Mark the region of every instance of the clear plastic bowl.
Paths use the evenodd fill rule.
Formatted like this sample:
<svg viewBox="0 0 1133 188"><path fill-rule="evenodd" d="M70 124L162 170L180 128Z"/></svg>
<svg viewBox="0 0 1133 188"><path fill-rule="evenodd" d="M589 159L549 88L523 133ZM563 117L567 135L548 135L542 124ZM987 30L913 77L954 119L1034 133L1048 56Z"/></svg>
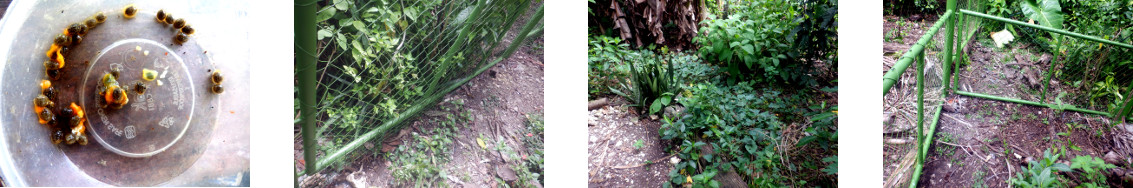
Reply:
<svg viewBox="0 0 1133 188"><path fill-rule="evenodd" d="M116 0L108 1L44 1L29 0L12 2L0 23L0 41L11 41L7 44L0 43L0 55L6 62L0 65L0 90L4 91L0 104L5 113L0 116L0 175L7 186L117 186L186 185L231 186L245 185L249 166L247 66L249 46L246 13L242 11L248 2L236 1L153 1L137 2ZM82 106L87 115L87 133L91 143L85 146L52 144L48 137L50 129L38 123L30 101L39 94L38 81L46 78L42 64L52 39L71 23L79 22L98 11L104 12L108 17L106 22L88 32L82 43L70 51L62 79L52 83L59 92L56 106L65 106L73 102ZM129 104L120 109L101 108L96 99L95 89L99 79L112 68L120 69L119 84L131 88L135 82L142 82L150 87L144 95L131 92ZM163 9L179 18L184 18L198 31L183 45L173 44L174 30L153 20L156 9ZM217 95L210 92L208 76L213 71L221 71L225 76L225 93ZM121 17L121 8L129 3L139 8L138 15L131 19ZM141 69L156 70L161 76L155 81L141 80Z"/></svg>

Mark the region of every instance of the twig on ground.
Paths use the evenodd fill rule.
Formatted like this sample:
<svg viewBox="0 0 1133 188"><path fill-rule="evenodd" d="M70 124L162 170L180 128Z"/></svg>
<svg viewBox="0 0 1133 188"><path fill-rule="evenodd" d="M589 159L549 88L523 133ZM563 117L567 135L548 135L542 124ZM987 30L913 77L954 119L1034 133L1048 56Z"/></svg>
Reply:
<svg viewBox="0 0 1133 188"><path fill-rule="evenodd" d="M947 142L938 140L936 140L936 142L948 145L959 147L971 147L966 145L961 145Z"/></svg>
<svg viewBox="0 0 1133 188"><path fill-rule="evenodd" d="M973 125L965 121L958 118L952 116L948 114L941 114L952 119L958 122L968 126L968 128L973 128Z"/></svg>
<svg viewBox="0 0 1133 188"><path fill-rule="evenodd" d="M599 153L600 156L601 154L601 158L595 166L595 168L591 170L589 174L590 174L591 178L603 168L605 167L605 161L607 154L607 152L609 148L605 146L608 143L609 139L604 139L600 145L599 146L603 148L603 152Z"/></svg>
<svg viewBox="0 0 1133 188"><path fill-rule="evenodd" d="M654 164L658 163L657 161L663 160L667 158L670 158L676 155L674 154L676 153L653 160L650 160L650 161L646 163L642 163L634 165L628 165L611 167L617 169L635 168L643 166L650 164Z"/></svg>

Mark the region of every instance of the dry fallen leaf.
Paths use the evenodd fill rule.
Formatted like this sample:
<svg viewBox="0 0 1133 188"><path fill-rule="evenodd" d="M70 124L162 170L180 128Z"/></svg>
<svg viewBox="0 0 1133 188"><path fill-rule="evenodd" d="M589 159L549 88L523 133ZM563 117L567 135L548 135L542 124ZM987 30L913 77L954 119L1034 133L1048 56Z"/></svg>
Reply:
<svg viewBox="0 0 1133 188"><path fill-rule="evenodd" d="M482 149L486 149L486 145L482 139L481 138L477 138L476 140L480 147L482 147Z"/></svg>

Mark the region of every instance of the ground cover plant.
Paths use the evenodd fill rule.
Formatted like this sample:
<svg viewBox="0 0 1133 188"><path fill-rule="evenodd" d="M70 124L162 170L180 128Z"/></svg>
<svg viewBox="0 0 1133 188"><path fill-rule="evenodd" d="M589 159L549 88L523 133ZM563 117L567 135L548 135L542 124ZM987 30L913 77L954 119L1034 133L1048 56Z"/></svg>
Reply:
<svg viewBox="0 0 1133 188"><path fill-rule="evenodd" d="M698 18L696 36L666 38L665 43L637 43L637 39L622 34L621 22L608 14L626 13L625 21L638 19L636 9L611 7L632 7L632 3L596 0L590 2L590 17L588 61L588 94L592 104L591 154L598 159L591 167L591 185L603 186L726 187L761 187L804 186L831 187L837 184L837 100L836 59L837 1L814 0L753 2L747 1L713 1L701 6L710 13L703 17L686 17L682 11L659 11L663 17ZM608 142L626 143L632 153L642 153L645 157L630 156L637 164L610 166L607 161L610 149L617 150L620 146L608 147ZM664 175L661 177L621 171L626 168L642 168ZM621 127L621 123L638 124L647 127L647 131ZM608 113L629 113L632 120L610 117ZM653 157L653 151L662 154L661 158ZM662 33L672 31L662 26ZM600 101L608 101L604 108Z"/></svg>

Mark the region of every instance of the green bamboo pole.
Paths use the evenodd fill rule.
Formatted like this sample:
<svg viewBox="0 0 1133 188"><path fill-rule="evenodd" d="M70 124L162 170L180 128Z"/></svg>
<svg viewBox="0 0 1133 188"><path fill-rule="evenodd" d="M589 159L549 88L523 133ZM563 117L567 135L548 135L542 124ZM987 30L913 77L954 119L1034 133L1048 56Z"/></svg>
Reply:
<svg viewBox="0 0 1133 188"><path fill-rule="evenodd" d="M533 36L540 35L543 33L543 28L541 27L533 31L528 34L528 35L529 38L533 38Z"/></svg>
<svg viewBox="0 0 1133 188"><path fill-rule="evenodd" d="M1078 38L1117 46L1129 49L1133 49L1133 44L1126 44L1104 39L1086 35L1068 31L1060 29L1056 29L1044 26L1032 24L1027 23L1019 21L1001 17L989 15L969 10L961 9L960 11L961 13L978 17L992 20L999 21L1021 26L1030 27L1049 32L1052 32Z"/></svg>
<svg viewBox="0 0 1133 188"><path fill-rule="evenodd" d="M975 25L976 29L973 30L962 37L960 42L958 43L960 46L955 53L958 54L954 57L956 61L958 61L959 58L964 56L964 51L970 43L969 42L974 35L979 29L980 25ZM959 15L963 25L961 31L967 31L968 24L967 20L972 19L965 14L961 12ZM958 62L954 62L953 65L953 74L957 74L960 70ZM954 80L953 79L952 84L958 84L960 79L958 75L957 76L953 76ZM948 88L947 87L948 91L954 90L954 88Z"/></svg>
<svg viewBox="0 0 1133 188"><path fill-rule="evenodd" d="M935 34L953 14L951 11L946 11L945 15L943 16L907 51L897 62L883 77L883 95L887 94L889 90L900 78L900 77L917 56L922 53L925 46L932 38Z"/></svg>
<svg viewBox="0 0 1133 188"><path fill-rule="evenodd" d="M314 126L316 114L315 109L317 104L316 91L316 79L315 56L314 52L316 48L316 29L314 15L317 9L316 5L314 0L299 0L294 3L295 25L294 31L295 68L298 69L297 82L299 89L298 94L301 117L300 121L304 150L305 169L310 169L314 168L316 142L315 141ZM314 171L308 170L309 173Z"/></svg>
<svg viewBox="0 0 1133 188"><path fill-rule="evenodd" d="M955 91L957 94L974 97L995 100L1031 105L1043 107L1053 107L1057 104L1048 104L1040 102L1030 101L1020 99L1010 98L978 93L959 91ZM1073 111L1094 114L1101 115L1107 117L1113 117L1110 113L1092 110L1085 109L1074 107L1068 107L1063 110L1069 111Z"/></svg>
<svg viewBox="0 0 1133 188"><path fill-rule="evenodd" d="M944 92L942 92L942 96L947 96L947 92L949 87L953 56L953 49L955 45L954 37L956 28L956 21L959 19L952 17L946 20L947 24L946 35L946 39L944 53L944 60L942 65L943 75L943 80ZM946 6L948 14L956 14L956 0L948 0Z"/></svg>
<svg viewBox="0 0 1133 188"><path fill-rule="evenodd" d="M456 89L465 84L472 79L486 71L503 60L511 56L514 52L526 39L529 35L517 35L516 37L505 51L504 56L498 57L486 65L481 67L472 74L464 78L453 81L456 82L443 89L438 93L424 98L419 102L410 107L393 119L386 121L378 127L358 137L338 150L332 152L317 162L315 168L308 168L307 172L317 171L328 166L334 161L344 156L348 153L386 132L401 124L401 123L414 117L426 108L434 104L446 94ZM542 5L533 17L529 20L520 33L528 33L542 20L544 11ZM527 11L521 11L522 14Z"/></svg>
<svg viewBox="0 0 1133 188"><path fill-rule="evenodd" d="M939 121L941 113L943 108L937 108L933 119L928 129L929 133L926 137L923 142L918 142L917 149L918 155L926 155L931 145L935 131ZM912 177L910 181L910 188L915 188L923 169L923 161L918 161L913 172ZM944 103L944 101L940 101L937 106L942 106Z"/></svg>

